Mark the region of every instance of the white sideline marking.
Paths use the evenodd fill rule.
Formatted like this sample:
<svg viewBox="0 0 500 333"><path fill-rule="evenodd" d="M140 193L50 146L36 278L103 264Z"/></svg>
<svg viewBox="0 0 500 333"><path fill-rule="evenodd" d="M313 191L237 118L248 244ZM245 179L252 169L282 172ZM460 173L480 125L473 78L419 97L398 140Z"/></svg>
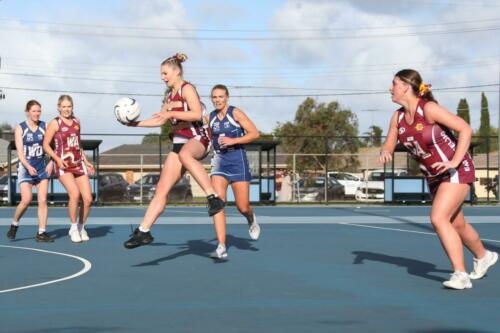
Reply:
<svg viewBox="0 0 500 333"><path fill-rule="evenodd" d="M4 293L26 289L43 286L60 282L71 279L76 278L88 272L91 268L91 263L86 259L76 256L68 254L57 252L38 249L25 247L10 246L4 245L0 245L0 247L17 249L28 250L39 252L59 255L69 257L81 261L84 265L83 269L76 273L72 275L61 278L41 283L25 286L10 289L0 290L0 293Z"/></svg>
<svg viewBox="0 0 500 333"><path fill-rule="evenodd" d="M429 232L425 232L409 230L396 228L383 227L375 226L364 225L352 223L341 222L337 222L337 224L348 225L350 225L360 227L377 229L395 231L405 232L412 233L423 234L437 236L436 233ZM489 239L485 238L481 238L481 240L486 241L500 243L500 240Z"/></svg>

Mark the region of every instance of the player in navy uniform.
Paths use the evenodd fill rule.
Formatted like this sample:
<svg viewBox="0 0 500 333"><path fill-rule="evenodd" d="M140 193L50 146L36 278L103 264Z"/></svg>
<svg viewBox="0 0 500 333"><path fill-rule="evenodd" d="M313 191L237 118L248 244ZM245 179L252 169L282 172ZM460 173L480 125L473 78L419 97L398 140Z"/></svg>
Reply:
<svg viewBox="0 0 500 333"><path fill-rule="evenodd" d="M212 88L211 97L215 110L211 112L209 122L212 138L214 153L212 160L212 166L211 177L213 185L219 197L226 201L228 185L231 185L235 197L236 205L241 214L247 219L250 237L255 240L259 238L260 229L249 202L249 186L251 179L251 175L244 145L254 141L259 138L259 132L254 124L242 110L228 104L229 94L227 86L219 84ZM225 212L221 211L214 216L214 225L218 242L218 247L210 257L222 259L227 257L226 242L226 221Z"/></svg>
<svg viewBox="0 0 500 333"><path fill-rule="evenodd" d="M472 184L475 180L473 161L468 153L472 132L471 128L464 120L437 104L428 85L424 84L419 73L410 69L400 70L395 76L390 89L392 101L402 106L393 115L387 137L381 152L380 159L382 163L390 162L398 139L407 148L414 159L418 162L426 178L433 200L430 220L450 260L454 270L449 281L442 282L445 287L455 289L472 288L471 279L481 279L490 267L496 263L499 254L485 249L475 229L465 221L462 206ZM463 244L474 254L473 272L466 274L464 261ZM459 134L457 140L451 130Z"/></svg>
<svg viewBox="0 0 500 333"><path fill-rule="evenodd" d="M21 195L21 200L16 208L12 223L7 234L8 239L15 239L17 230L19 225L19 221L27 209L32 200L32 187L35 186L37 190L38 212L38 216L39 228L35 238L38 242L53 242L53 240L46 232L48 212L47 203L48 180L52 171L52 162L46 163L46 157L42 147L46 127L44 122L40 120L41 112L41 104L35 100L31 100L27 103L25 111L27 116L27 120L17 125L15 129L15 142L19 160L17 166L17 182Z"/></svg>

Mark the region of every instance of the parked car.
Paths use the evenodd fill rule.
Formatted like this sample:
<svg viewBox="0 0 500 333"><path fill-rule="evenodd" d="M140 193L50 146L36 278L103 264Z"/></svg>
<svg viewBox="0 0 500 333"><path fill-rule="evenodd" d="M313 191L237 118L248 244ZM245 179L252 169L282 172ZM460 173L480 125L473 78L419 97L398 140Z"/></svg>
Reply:
<svg viewBox="0 0 500 333"><path fill-rule="evenodd" d="M354 174L345 172L328 172L328 176L337 180L340 184L344 185L345 195L345 196L354 197L358 188L361 184L363 182L362 178Z"/></svg>
<svg viewBox="0 0 500 333"><path fill-rule="evenodd" d="M99 191L99 202L120 202L126 199L126 191L128 184L122 175L117 173L104 173L99 175L98 185Z"/></svg>
<svg viewBox="0 0 500 333"><path fill-rule="evenodd" d="M9 202L8 191L8 175L4 175L0 177L0 202L4 203L8 203ZM11 189L14 189L15 187L15 182L13 178L12 180Z"/></svg>
<svg viewBox="0 0 500 333"><path fill-rule="evenodd" d="M159 172L145 175L134 183L127 186L127 200L139 202L141 201L141 185L142 187L142 202L149 202L153 198L160 175ZM191 202L193 198L189 177L185 175L179 181L172 189L169 194L169 202Z"/></svg>
<svg viewBox="0 0 500 333"><path fill-rule="evenodd" d="M403 169L395 169L394 172L386 170L375 170L371 171L366 181L361 182L356 191L355 198L359 201L375 201L380 202L384 200L384 181L386 177L399 176L407 176L409 175L407 171Z"/></svg>
<svg viewBox="0 0 500 333"><path fill-rule="evenodd" d="M300 202L309 202L324 201L325 197L325 177L313 177L315 178L303 180L302 178L298 181L297 196ZM327 200L340 200L345 198L344 186L338 182L335 178L329 178L327 186Z"/></svg>

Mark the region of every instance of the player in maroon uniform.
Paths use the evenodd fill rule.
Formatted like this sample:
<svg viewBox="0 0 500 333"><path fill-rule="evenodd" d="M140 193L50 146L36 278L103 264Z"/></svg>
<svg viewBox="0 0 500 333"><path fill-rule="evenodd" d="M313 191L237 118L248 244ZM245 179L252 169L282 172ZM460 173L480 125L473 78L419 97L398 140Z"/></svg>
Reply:
<svg viewBox="0 0 500 333"><path fill-rule="evenodd" d="M176 54L161 63L161 77L167 86L167 90L161 111L149 119L141 121L128 123L125 125L143 127L160 127L168 121L173 123L173 150L168 155L161 173L154 196L139 227L135 230L131 238L124 243L125 247L130 249L150 243L154 240L149 230L164 210L167 202L167 196L174 185L178 182L185 170L188 170L205 192L207 196L209 207L209 215L212 216L223 209L225 204L216 194L206 171L199 161L207 155L210 141L208 129L203 123L202 104L194 86L183 79L183 69L181 64L188 58L183 54Z"/></svg>
<svg viewBox="0 0 500 333"><path fill-rule="evenodd" d="M56 167L56 174L59 180L65 188L69 197L68 208L71 225L69 232L72 241L77 242L88 241L89 237L84 227L89 213L92 200L92 194L88 175L94 173L93 165L87 160L80 143L80 123L73 113L73 101L71 97L67 95L61 95L58 101L58 110L60 115L54 119L49 123L43 143L43 147L47 154L55 161ZM77 225L79 199L83 199L79 214L79 222ZM53 139L56 147L54 151L50 145Z"/></svg>
<svg viewBox="0 0 500 333"><path fill-rule="evenodd" d="M442 282L445 287L456 289L472 288L470 279L481 279L490 267L496 263L499 254L485 249L475 229L465 221L462 205L475 179L473 161L468 153L472 132L470 126L461 118L451 113L437 103L430 90L430 86L423 83L419 73L409 68L398 72L393 79L391 89L392 101L402 106L392 117L387 137L380 154L380 162L385 163L390 161L398 140L407 148L414 159L419 162L422 171L426 177L433 200L430 218L433 226L450 260L454 270L449 281ZM464 262L463 244L474 254L474 268L470 275L466 273ZM459 134L457 140L451 130Z"/></svg>

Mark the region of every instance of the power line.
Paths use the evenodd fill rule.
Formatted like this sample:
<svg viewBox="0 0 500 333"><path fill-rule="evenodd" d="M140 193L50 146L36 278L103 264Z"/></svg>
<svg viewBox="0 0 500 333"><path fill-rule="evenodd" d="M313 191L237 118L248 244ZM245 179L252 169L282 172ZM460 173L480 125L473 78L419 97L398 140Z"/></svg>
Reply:
<svg viewBox="0 0 500 333"><path fill-rule="evenodd" d="M57 22L33 20L18 19L0 18L0 21L4 21L18 23L42 24L49 25L53 25L73 27L93 28L104 29L115 29L145 31L183 32L224 32L229 33L233 32L244 33L253 32L264 33L287 32L295 33L298 32L318 32L341 31L377 30L390 29L397 29L419 27L427 27L453 25L456 26L477 23L495 22L500 21L500 18L495 18L461 21L456 21L436 23L424 23L404 25L375 26L369 27L335 28L319 28L315 29L309 28L284 29L241 29L219 28L206 29L200 28L196 29L182 28L177 27L173 28L164 28L137 26L133 27L120 25L114 25L92 24L79 23Z"/></svg>
<svg viewBox="0 0 500 333"><path fill-rule="evenodd" d="M443 30L419 31L403 33L370 34L364 35L349 35L327 36L310 36L278 37L227 37L223 36L211 37L189 36L162 36L140 35L115 34L105 33L84 32L52 30L48 29L28 29L0 27L0 30L17 32L40 33L47 33L96 37L125 38L160 40L174 40L197 41L287 41L294 41L292 40L309 41L338 40L388 38L410 37L423 36L430 36L454 34L484 32L500 30L500 26L489 26L489 27Z"/></svg>
<svg viewBox="0 0 500 333"><path fill-rule="evenodd" d="M351 92L326 93L310 94L279 94L257 95L232 95L232 97L241 98L274 98L317 97L340 96L352 96L375 95L389 94L389 91L379 91ZM0 86L0 88L6 89L26 91L53 92L57 93L72 94L108 95L156 97L163 97L163 94L129 93L131 92L97 92L87 91L65 90L33 88L19 87L7 87ZM438 91L449 92L455 89L468 89L472 88L495 87L500 85L496 83L494 84L490 84L474 85L458 87L453 87L433 88L433 91ZM208 98L211 96L204 95L202 97ZM476 93L481 91L472 91Z"/></svg>

